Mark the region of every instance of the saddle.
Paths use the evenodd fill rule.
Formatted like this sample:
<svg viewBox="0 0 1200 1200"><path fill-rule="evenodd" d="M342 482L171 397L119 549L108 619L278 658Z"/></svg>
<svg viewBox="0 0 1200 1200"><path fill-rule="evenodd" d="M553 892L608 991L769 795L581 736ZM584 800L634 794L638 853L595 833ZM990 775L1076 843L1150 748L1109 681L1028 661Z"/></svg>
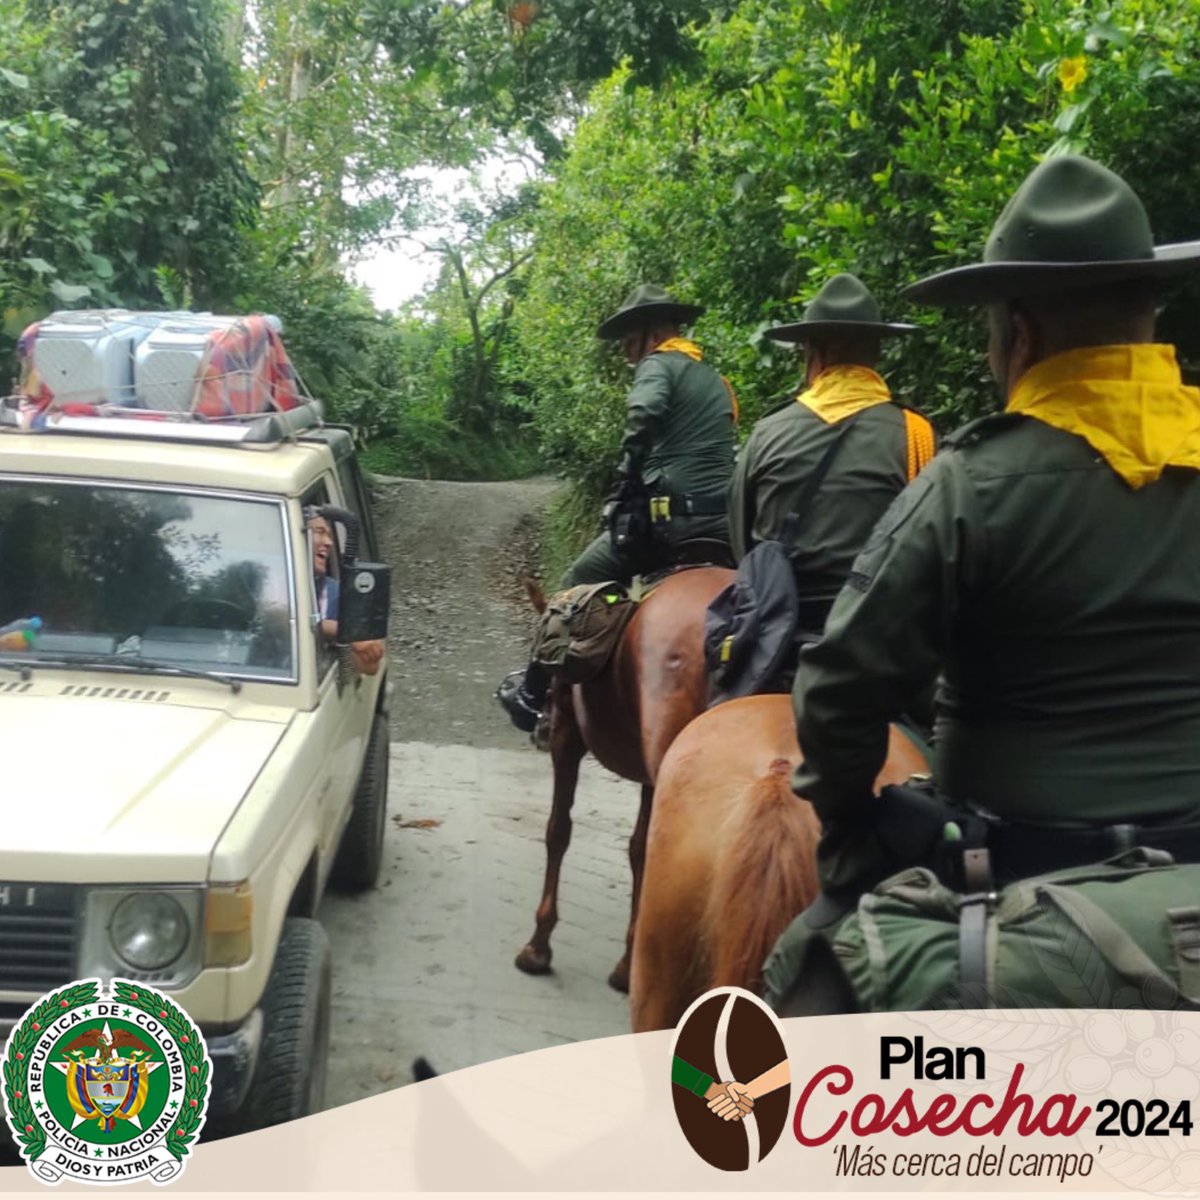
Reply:
<svg viewBox="0 0 1200 1200"><path fill-rule="evenodd" d="M724 569L734 569L736 565L729 544L719 539L711 538L696 538L682 541L673 547L670 555L661 565L634 575L628 587L628 593L637 602L643 601L666 579L682 571L706 567L716 567Z"/></svg>
<svg viewBox="0 0 1200 1200"><path fill-rule="evenodd" d="M579 585L550 597L535 633L531 656L533 661L552 673L574 684L587 682L599 675L607 666L636 607L655 591L664 580L681 571L707 566L732 564L730 547L721 540L709 538L683 540L673 548L668 562L651 573L635 575L628 588L616 581Z"/></svg>

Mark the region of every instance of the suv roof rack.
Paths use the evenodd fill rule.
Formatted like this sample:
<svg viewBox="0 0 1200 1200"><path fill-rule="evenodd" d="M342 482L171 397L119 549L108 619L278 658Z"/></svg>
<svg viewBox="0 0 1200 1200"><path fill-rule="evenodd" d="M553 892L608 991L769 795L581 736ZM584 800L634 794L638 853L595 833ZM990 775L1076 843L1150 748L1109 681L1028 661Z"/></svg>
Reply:
<svg viewBox="0 0 1200 1200"><path fill-rule="evenodd" d="M305 432L323 426L323 411L319 402L314 399L287 411L209 418L189 414L163 413L117 406L99 406L95 415L81 415L51 410L31 420L32 413L19 397L8 397L0 411L0 431L63 433L86 436L123 437L152 440L258 446L274 444L293 439Z"/></svg>
<svg viewBox="0 0 1200 1200"><path fill-rule="evenodd" d="M17 395L0 400L0 430L47 431L85 435L245 445L272 445L323 425L323 413L291 363L280 339L281 322L272 315L224 316L206 313L111 310L77 310L55 313L25 329L18 342L21 377Z"/></svg>

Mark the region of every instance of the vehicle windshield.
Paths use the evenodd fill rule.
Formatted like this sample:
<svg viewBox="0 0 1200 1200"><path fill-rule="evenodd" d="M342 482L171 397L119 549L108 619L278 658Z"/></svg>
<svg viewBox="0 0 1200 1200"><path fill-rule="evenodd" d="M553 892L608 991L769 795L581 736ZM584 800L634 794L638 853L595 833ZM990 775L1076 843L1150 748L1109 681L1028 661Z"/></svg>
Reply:
<svg viewBox="0 0 1200 1200"><path fill-rule="evenodd" d="M118 485L0 479L0 661L65 660L74 656L119 662L136 658L248 678L293 678L294 643L283 508L275 501L150 490ZM31 644L3 628L40 617Z"/></svg>

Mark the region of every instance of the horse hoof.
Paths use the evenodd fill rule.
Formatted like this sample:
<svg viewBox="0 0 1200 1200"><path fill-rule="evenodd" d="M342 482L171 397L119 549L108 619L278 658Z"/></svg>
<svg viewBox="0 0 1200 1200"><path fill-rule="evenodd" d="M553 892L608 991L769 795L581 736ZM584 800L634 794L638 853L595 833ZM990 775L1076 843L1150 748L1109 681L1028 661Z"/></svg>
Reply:
<svg viewBox="0 0 1200 1200"><path fill-rule="evenodd" d="M548 949L543 951L535 949L532 945L527 944L519 953L515 960L516 967L527 974L538 975L550 973L551 968L551 953Z"/></svg>
<svg viewBox="0 0 1200 1200"><path fill-rule="evenodd" d="M629 994L629 969L626 963L620 962L608 976L608 983L610 987L622 994Z"/></svg>

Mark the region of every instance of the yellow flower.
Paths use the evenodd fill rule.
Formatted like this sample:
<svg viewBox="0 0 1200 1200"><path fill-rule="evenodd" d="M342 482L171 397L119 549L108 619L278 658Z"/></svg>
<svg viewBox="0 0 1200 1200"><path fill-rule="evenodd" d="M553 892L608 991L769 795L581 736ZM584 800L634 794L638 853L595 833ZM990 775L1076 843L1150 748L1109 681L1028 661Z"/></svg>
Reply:
<svg viewBox="0 0 1200 1200"><path fill-rule="evenodd" d="M1061 60L1058 71L1058 77L1064 92L1071 93L1087 78L1087 67L1085 57L1081 55Z"/></svg>

